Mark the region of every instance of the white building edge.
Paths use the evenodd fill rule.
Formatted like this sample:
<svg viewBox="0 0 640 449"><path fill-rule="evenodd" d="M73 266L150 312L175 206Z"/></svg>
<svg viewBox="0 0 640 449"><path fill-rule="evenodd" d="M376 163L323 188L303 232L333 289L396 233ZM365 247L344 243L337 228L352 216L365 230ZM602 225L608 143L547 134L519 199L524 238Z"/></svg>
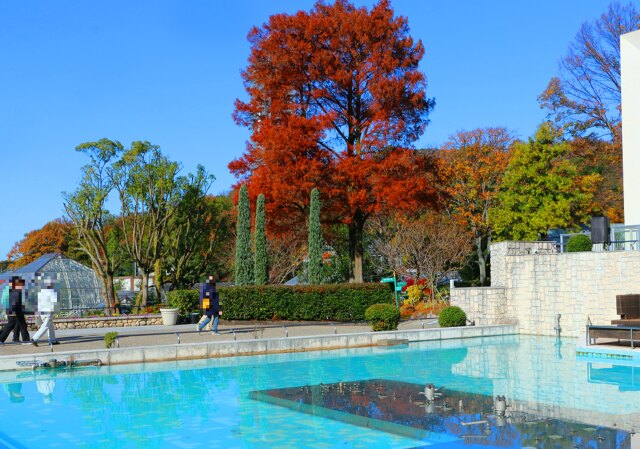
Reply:
<svg viewBox="0 0 640 449"><path fill-rule="evenodd" d="M621 56L621 98L623 155L624 216L626 225L640 225L640 30L624 34L620 37Z"/></svg>

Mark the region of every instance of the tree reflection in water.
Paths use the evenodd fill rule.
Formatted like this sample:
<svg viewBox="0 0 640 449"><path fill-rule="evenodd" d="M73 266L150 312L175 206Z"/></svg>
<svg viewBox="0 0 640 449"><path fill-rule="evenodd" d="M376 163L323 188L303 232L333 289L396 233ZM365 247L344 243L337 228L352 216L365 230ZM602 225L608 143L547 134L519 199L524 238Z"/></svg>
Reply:
<svg viewBox="0 0 640 449"><path fill-rule="evenodd" d="M250 398L290 408L301 412L419 439L431 438L432 433L462 438L467 445L478 446L517 448L528 446L544 448L572 447L601 449L630 448L630 434L626 431L564 420L543 418L529 413L507 411L503 417L494 412L494 397L445 389L432 403L425 400L424 385L380 379L352 382L344 382L250 392Z"/></svg>

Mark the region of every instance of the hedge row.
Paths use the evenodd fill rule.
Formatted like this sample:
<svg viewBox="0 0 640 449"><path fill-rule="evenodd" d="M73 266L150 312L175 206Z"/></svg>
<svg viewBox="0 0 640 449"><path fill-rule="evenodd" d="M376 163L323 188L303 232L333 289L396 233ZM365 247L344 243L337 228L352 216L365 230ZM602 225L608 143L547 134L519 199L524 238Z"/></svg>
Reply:
<svg viewBox="0 0 640 449"><path fill-rule="evenodd" d="M222 318L228 320L293 320L316 321L320 320L341 321L362 321L366 310L369 306L379 303L392 303L393 295L387 284L371 283L369 284L335 284L304 286L289 286L279 285L222 287L218 288L223 312ZM187 295L193 296L193 301L197 304L198 292L192 289ZM179 293L180 299L185 300L184 293Z"/></svg>

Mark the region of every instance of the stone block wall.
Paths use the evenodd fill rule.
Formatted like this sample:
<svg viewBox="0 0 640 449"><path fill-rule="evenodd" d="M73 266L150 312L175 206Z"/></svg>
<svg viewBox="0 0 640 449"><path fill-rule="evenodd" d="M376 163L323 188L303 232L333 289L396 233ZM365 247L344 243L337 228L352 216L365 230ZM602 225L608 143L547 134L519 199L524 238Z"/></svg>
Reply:
<svg viewBox="0 0 640 449"><path fill-rule="evenodd" d="M456 300L455 305L457 305L465 311L469 320L474 320L476 325L503 324L515 324L513 313L509 311L505 295L505 289L501 287L485 287L481 288L455 288Z"/></svg>
<svg viewBox="0 0 640 449"><path fill-rule="evenodd" d="M161 315L147 315L143 316L137 315L123 315L125 316L111 317L75 318L58 318L54 319L55 329L74 329L97 328L134 326L157 325L162 325L162 320ZM29 331L36 331L40 327L35 324L35 316L27 316L27 323Z"/></svg>
<svg viewBox="0 0 640 449"><path fill-rule="evenodd" d="M451 302L466 311L469 318L479 324L499 324L517 322L520 333L539 335L555 335L556 315L561 314L560 325L563 336L579 337L583 335L588 318L595 324L610 324L611 320L619 318L616 312L616 294L640 293L640 251L561 253L556 253L551 242L501 242L491 246L491 267L492 290L485 288L456 288L451 291ZM502 289L502 297L497 292L496 288Z"/></svg>
<svg viewBox="0 0 640 449"><path fill-rule="evenodd" d="M162 319L160 315L137 316L133 315L129 316L125 315L126 316L114 317L80 318L78 319L56 319L54 322L56 329L71 329L94 328L117 327L135 326L156 325L162 325Z"/></svg>

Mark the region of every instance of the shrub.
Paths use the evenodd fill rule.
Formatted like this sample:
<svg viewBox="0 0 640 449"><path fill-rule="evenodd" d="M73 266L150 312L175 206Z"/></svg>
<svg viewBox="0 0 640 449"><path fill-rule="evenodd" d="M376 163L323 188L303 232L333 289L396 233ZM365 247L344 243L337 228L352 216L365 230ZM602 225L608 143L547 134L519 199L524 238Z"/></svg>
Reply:
<svg viewBox="0 0 640 449"><path fill-rule="evenodd" d="M336 284L293 286L277 285L222 287L218 289L225 319L250 320L299 320L316 321L321 320L344 321L362 321L366 310L370 305L378 303L391 303L393 296L387 285L380 283L368 284Z"/></svg>
<svg viewBox="0 0 640 449"><path fill-rule="evenodd" d="M193 290L178 290L170 291L167 295L167 305L172 308L178 308L180 315L187 315L193 312L198 312L200 307L199 298L199 291L191 289Z"/></svg>
<svg viewBox="0 0 640 449"><path fill-rule="evenodd" d="M117 338L118 334L117 332L108 332L104 334L105 347L108 349L112 347L115 342Z"/></svg>
<svg viewBox="0 0 640 449"><path fill-rule="evenodd" d="M438 322L441 327L451 327L466 326L466 315L464 311L460 308L456 306L451 306L443 308L438 317Z"/></svg>
<svg viewBox="0 0 640 449"><path fill-rule="evenodd" d="M160 305L156 305L158 304L154 305L148 306L142 311L146 314L155 314L159 313Z"/></svg>
<svg viewBox="0 0 640 449"><path fill-rule="evenodd" d="M592 243L591 239L588 235L584 234L578 234L570 237L567 243L567 252L586 252L592 250Z"/></svg>
<svg viewBox="0 0 640 449"><path fill-rule="evenodd" d="M396 330L400 320L400 312L391 304L372 304L365 312L365 318L371 325L373 331L381 331Z"/></svg>
<svg viewBox="0 0 640 449"><path fill-rule="evenodd" d="M414 306L425 299L425 286L423 285L414 284L406 288L407 298L406 302L410 305Z"/></svg>
<svg viewBox="0 0 640 449"><path fill-rule="evenodd" d="M400 307L401 318L405 319L412 318L424 318L435 315L439 315L439 314L443 308L448 307L448 303L444 301L421 301L414 305L409 304L409 300L405 300Z"/></svg>

